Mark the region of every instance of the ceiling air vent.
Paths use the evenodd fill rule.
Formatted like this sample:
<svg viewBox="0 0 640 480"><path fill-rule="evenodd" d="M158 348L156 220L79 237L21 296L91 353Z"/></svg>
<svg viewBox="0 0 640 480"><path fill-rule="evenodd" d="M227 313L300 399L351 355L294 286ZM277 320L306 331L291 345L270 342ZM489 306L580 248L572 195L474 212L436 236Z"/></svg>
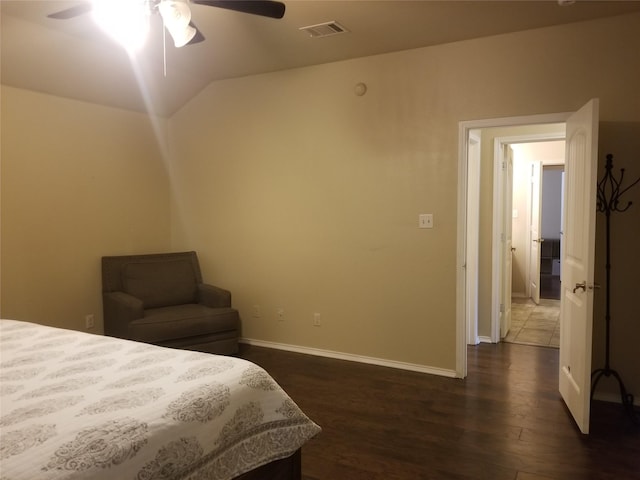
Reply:
<svg viewBox="0 0 640 480"><path fill-rule="evenodd" d="M339 34L346 33L349 31L337 22L335 21L334 21L303 27L300 27L300 30L307 32L311 37L324 37Z"/></svg>

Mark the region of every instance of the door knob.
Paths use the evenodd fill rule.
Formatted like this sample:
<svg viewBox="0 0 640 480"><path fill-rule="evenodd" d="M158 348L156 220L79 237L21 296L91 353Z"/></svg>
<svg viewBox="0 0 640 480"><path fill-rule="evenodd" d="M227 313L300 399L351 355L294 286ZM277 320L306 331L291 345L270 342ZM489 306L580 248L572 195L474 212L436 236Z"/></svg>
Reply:
<svg viewBox="0 0 640 480"><path fill-rule="evenodd" d="M583 283L576 283L575 287L573 289L573 293L577 293L575 292L579 289L583 289L581 290L586 291L586 282L581 282Z"/></svg>
<svg viewBox="0 0 640 480"><path fill-rule="evenodd" d="M533 239L533 241L539 243L543 243L545 241L544 238L540 238L538 239Z"/></svg>

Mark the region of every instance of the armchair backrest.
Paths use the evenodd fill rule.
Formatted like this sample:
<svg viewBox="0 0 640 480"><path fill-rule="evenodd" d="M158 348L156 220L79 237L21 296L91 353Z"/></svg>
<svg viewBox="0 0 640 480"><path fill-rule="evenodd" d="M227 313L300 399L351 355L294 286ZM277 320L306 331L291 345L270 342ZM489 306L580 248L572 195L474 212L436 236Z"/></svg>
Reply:
<svg viewBox="0 0 640 480"><path fill-rule="evenodd" d="M172 253L102 257L102 275L103 293L121 291L133 296L143 301L144 308L155 308L173 305L192 303L197 303L198 284L202 283L202 278L196 251Z"/></svg>

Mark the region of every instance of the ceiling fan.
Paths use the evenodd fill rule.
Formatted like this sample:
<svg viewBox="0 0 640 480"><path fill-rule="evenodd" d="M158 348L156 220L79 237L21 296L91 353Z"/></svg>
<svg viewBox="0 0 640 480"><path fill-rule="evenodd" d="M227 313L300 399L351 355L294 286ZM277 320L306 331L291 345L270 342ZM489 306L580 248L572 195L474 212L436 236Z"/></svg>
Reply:
<svg viewBox="0 0 640 480"><path fill-rule="evenodd" d="M141 31L135 32L139 37L145 36L148 28L148 19L152 14L159 13L162 18L164 25L171 35L176 47L194 44L203 41L204 37L191 20L191 12L189 3L220 8L245 13L277 19L283 18L285 11L285 6L283 2L272 0L129 0L125 2L112 0L94 0L90 2L85 2L48 15L49 18L61 20L70 19L91 12L100 13L103 18L110 17L112 22L117 28L121 29L123 24L135 16L134 27ZM102 25L109 31L110 26Z"/></svg>

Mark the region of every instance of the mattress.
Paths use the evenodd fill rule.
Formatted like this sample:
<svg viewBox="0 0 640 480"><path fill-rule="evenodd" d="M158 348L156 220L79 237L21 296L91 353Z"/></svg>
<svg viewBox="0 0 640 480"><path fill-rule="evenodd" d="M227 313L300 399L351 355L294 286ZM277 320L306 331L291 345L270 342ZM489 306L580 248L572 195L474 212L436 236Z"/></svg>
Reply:
<svg viewBox="0 0 640 480"><path fill-rule="evenodd" d="M231 479L262 465L291 455L320 431L320 427L307 417L266 371L251 362L236 358L161 347L115 338L12 320L0 320L0 480L106 479L113 480L189 479Z"/></svg>

